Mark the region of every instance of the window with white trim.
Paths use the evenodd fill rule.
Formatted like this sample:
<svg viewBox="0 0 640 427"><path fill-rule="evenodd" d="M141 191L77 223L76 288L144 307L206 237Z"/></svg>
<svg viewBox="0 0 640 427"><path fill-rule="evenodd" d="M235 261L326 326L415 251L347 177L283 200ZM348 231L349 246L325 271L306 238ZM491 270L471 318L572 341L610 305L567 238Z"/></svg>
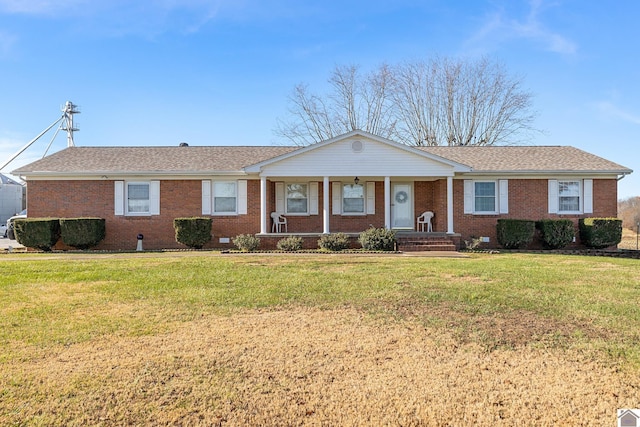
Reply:
<svg viewBox="0 0 640 427"><path fill-rule="evenodd" d="M147 182L129 182L126 186L126 213L130 215L146 215L150 214L150 184Z"/></svg>
<svg viewBox="0 0 640 427"><path fill-rule="evenodd" d="M581 194L581 190L580 181L558 181L558 212L563 213L576 212L580 212L581 208L580 198Z"/></svg>
<svg viewBox="0 0 640 427"><path fill-rule="evenodd" d="M360 184L343 184L342 191L342 212L345 214L365 214L365 196L364 185Z"/></svg>
<svg viewBox="0 0 640 427"><path fill-rule="evenodd" d="M237 213L237 181L213 181L213 214L233 214Z"/></svg>
<svg viewBox="0 0 640 427"><path fill-rule="evenodd" d="M154 180L152 181L114 181L114 215L136 216L160 215L160 181Z"/></svg>
<svg viewBox="0 0 640 427"><path fill-rule="evenodd" d="M496 204L496 181L474 181L474 212L479 213L497 213Z"/></svg>
<svg viewBox="0 0 640 427"><path fill-rule="evenodd" d="M464 214L490 215L499 214L507 214L509 210L508 180L464 180Z"/></svg>
<svg viewBox="0 0 640 427"><path fill-rule="evenodd" d="M305 214L309 213L309 201L308 192L309 188L307 183L287 183L286 186L285 203L286 209L285 213L290 214Z"/></svg>

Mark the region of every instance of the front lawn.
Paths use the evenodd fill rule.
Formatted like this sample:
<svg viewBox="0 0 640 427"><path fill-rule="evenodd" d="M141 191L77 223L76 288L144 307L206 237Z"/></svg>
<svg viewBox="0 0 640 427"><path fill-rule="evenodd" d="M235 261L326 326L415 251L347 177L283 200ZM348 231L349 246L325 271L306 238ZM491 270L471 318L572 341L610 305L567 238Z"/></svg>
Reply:
<svg viewBox="0 0 640 427"><path fill-rule="evenodd" d="M535 425L571 424L573 414L580 414L586 422L614 424L616 408L636 408L640 397L640 266L637 260L591 257L523 254L475 255L465 259L338 255L219 255L211 253L59 256L28 254L0 256L0 425L244 424L431 425L454 424L464 420L483 425L510 425L522 421L523 411Z"/></svg>

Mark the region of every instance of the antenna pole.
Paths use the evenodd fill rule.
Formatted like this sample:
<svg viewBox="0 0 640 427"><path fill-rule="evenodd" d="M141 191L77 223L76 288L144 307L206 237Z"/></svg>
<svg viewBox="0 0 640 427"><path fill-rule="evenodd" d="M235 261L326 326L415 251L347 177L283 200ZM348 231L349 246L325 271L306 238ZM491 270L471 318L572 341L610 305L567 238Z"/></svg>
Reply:
<svg viewBox="0 0 640 427"><path fill-rule="evenodd" d="M75 146L73 135L73 131L78 131L79 129L74 127L73 119L73 115L81 113L77 109L77 105L74 105L71 101L67 101L63 109L62 110L64 119L64 123L62 129L67 132L67 146L71 147Z"/></svg>

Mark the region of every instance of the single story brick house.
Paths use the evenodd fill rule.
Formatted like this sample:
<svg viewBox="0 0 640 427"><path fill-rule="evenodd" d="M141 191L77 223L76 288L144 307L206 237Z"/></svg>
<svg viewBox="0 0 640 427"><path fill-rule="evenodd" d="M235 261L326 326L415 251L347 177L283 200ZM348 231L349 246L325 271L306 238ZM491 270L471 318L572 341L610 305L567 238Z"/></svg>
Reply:
<svg viewBox="0 0 640 427"><path fill-rule="evenodd" d="M100 217L106 220L106 238L97 249L132 249L136 247L136 235L144 234L144 249L181 248L174 238L173 219L178 217L207 216L213 219L213 238L207 247L216 248L232 247L231 239L239 234L255 234L262 238L263 247L270 248L284 235L299 235L307 238L307 247L315 247L320 234L339 232L356 234L371 226L388 228L411 234L430 234L444 236L459 248L463 240L483 236L487 247L496 247L496 223L499 218L533 219L570 218L576 222L583 217L617 217L617 181L633 171L618 164L569 146L465 146L411 147L361 131L354 131L311 146L207 146L139 147L70 147L13 171L27 181L27 203L29 217ZM418 233L417 217L425 211L433 212L432 233ZM271 220L274 212L282 213L287 225L274 227Z"/></svg>

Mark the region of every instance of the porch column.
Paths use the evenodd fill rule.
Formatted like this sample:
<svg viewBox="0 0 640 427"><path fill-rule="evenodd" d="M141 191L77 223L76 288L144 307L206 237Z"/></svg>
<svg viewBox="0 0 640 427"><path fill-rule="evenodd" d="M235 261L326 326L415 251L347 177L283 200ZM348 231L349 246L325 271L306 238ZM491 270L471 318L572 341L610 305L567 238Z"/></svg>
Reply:
<svg viewBox="0 0 640 427"><path fill-rule="evenodd" d="M454 222L453 217L454 213L453 200L453 177L449 176L447 179L447 234L454 234Z"/></svg>
<svg viewBox="0 0 640 427"><path fill-rule="evenodd" d="M260 180L260 234L266 234L268 225L267 224L267 218L268 214L267 209L267 178L263 176Z"/></svg>
<svg viewBox="0 0 640 427"><path fill-rule="evenodd" d="M330 221L329 202L330 199L329 194L329 190L330 184L328 175L323 178L323 234L330 234L330 227L329 223Z"/></svg>
<svg viewBox="0 0 640 427"><path fill-rule="evenodd" d="M385 228L391 229L391 206L390 183L390 177L386 176L384 179L384 206L385 212Z"/></svg>

